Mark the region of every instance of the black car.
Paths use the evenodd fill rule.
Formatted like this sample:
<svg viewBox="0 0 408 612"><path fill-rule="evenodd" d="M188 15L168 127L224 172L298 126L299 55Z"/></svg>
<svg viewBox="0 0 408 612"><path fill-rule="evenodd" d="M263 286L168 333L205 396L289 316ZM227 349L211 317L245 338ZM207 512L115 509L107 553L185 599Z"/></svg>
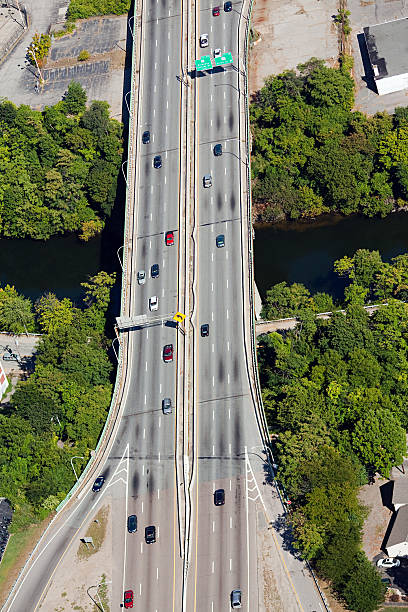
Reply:
<svg viewBox="0 0 408 612"><path fill-rule="evenodd" d="M136 515L130 515L128 518L127 524L128 532L131 533L135 533L137 530L137 519Z"/></svg>
<svg viewBox="0 0 408 612"><path fill-rule="evenodd" d="M148 144L150 141L150 133L149 131L145 131L142 136L142 143L144 144Z"/></svg>
<svg viewBox="0 0 408 612"><path fill-rule="evenodd" d="M224 3L224 11L226 12L228 12L232 11L232 2L229 0Z"/></svg>
<svg viewBox="0 0 408 612"><path fill-rule="evenodd" d="M202 325L201 326L201 335L202 337L206 337L209 336L209 324L204 324Z"/></svg>
<svg viewBox="0 0 408 612"><path fill-rule="evenodd" d="M156 542L156 530L155 526L149 526L145 528L145 540L147 544L153 543Z"/></svg>
<svg viewBox="0 0 408 612"><path fill-rule="evenodd" d="M214 504L217 506L224 505L225 503L225 493L224 489L219 489L214 492Z"/></svg>
<svg viewBox="0 0 408 612"><path fill-rule="evenodd" d="M105 480L104 476L99 476L95 481L93 485L92 490L94 492L99 492L101 489L105 481Z"/></svg>
<svg viewBox="0 0 408 612"><path fill-rule="evenodd" d="M159 275L159 264L153 264L151 267L151 278L157 278Z"/></svg>
<svg viewBox="0 0 408 612"><path fill-rule="evenodd" d="M153 164L155 169L158 169L162 167L162 159L161 155L158 155L154 157Z"/></svg>
<svg viewBox="0 0 408 612"><path fill-rule="evenodd" d="M214 147L214 155L217 156L221 156L222 154L222 144L216 144Z"/></svg>

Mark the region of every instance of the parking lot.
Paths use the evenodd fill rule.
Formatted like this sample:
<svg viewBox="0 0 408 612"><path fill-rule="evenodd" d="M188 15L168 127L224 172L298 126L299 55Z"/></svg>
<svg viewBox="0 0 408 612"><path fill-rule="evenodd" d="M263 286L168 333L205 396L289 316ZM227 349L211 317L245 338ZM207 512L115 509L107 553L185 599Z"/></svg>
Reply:
<svg viewBox="0 0 408 612"><path fill-rule="evenodd" d="M337 12L337 0L311 0L284 2L280 0L256 0L254 5L252 21L252 27L260 34L260 38L251 52L250 59L249 90L253 92L261 88L266 77L272 74L279 74L285 70L295 68L298 64L306 61L312 57L322 58L332 65L337 61L338 51L337 28L333 22L332 16Z"/></svg>

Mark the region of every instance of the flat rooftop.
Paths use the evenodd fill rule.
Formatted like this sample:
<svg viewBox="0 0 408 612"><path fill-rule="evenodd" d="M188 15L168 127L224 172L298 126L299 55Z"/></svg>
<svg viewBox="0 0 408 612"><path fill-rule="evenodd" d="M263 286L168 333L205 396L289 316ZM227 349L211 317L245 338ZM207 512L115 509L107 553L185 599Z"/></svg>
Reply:
<svg viewBox="0 0 408 612"><path fill-rule="evenodd" d="M365 27L364 32L367 48L371 64L373 68L375 77L377 79L408 73L408 18L401 19L377 25Z"/></svg>

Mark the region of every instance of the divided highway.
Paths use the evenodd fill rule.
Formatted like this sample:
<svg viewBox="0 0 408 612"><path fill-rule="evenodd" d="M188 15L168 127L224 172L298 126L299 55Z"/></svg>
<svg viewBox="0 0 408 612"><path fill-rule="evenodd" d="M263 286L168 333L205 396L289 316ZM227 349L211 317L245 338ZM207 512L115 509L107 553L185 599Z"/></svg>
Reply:
<svg viewBox="0 0 408 612"><path fill-rule="evenodd" d="M8 612L48 610L47 594L57 570L69 573L67 553L77 547L86 527L101 506L110 504L112 520L111 610L121 607L125 590L133 590L133 608L145 612L219 612L231 609L231 592L237 588L242 594L242 610L255 611L263 608L261 580L263 567L257 564L262 551L260 540L266 535L272 515L261 496L271 492L264 482L265 456L251 384L248 332L246 226L246 205L241 184L246 171L246 159L241 159L242 80L239 75L238 41L243 3L237 0L217 14L209 0L187 5L185 0L142 0L140 21L134 27L141 36L137 116L132 118L137 153L135 165L127 170L135 214L127 228L126 314L131 320L146 314L150 323L121 331L126 372L117 421L98 469L80 487L46 533L3 609ZM192 29L188 44L195 44L195 58L216 52L232 51L234 65L194 74L187 65L187 26ZM318 610L314 593L308 597L308 607L301 606L284 560L280 567L289 586L288 610ZM187 303L185 332L165 323ZM99 494L92 492L93 478L101 474L106 480ZM146 543L144 529L150 525L156 528L156 542ZM137 532L127 532L127 516L137 515ZM223 489L226 503L216 506L213 492ZM171 398L172 412L166 415L161 406L164 398ZM208 34L208 48L199 48L199 34ZM164 361L164 347L172 345L172 359ZM211 175L212 186L204 188L203 175ZM222 146L222 154L214 155L215 144Z"/></svg>

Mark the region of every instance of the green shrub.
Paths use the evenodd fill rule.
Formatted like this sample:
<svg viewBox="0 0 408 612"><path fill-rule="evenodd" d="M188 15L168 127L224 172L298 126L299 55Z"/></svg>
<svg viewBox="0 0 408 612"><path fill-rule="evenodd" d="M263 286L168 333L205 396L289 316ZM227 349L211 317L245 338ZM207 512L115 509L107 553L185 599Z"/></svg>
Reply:
<svg viewBox="0 0 408 612"><path fill-rule="evenodd" d="M89 51L85 50L81 50L77 58L78 61L85 61L89 59L90 58L90 54Z"/></svg>

